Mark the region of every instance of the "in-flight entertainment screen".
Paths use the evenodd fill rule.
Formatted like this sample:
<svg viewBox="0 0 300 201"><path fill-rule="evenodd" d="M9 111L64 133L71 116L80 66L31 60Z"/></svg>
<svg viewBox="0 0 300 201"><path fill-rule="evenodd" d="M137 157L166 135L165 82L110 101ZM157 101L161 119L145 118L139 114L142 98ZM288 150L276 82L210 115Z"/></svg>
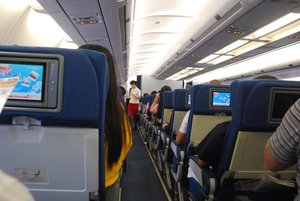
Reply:
<svg viewBox="0 0 300 201"><path fill-rule="evenodd" d="M224 91L213 91L212 98L212 106L214 106L229 107L230 105L230 92Z"/></svg>
<svg viewBox="0 0 300 201"><path fill-rule="evenodd" d="M43 101L44 78L45 64L37 64L33 63L29 64L21 63L0 63L0 78L15 77L20 78L15 87L9 97L10 100L14 100L35 101Z"/></svg>

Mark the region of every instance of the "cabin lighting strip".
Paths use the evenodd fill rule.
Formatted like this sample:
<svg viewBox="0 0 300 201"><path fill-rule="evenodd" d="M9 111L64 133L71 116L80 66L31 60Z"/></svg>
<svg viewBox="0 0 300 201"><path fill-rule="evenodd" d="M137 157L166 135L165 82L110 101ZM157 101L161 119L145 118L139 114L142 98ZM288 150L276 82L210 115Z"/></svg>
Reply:
<svg viewBox="0 0 300 201"><path fill-rule="evenodd" d="M291 45L288 45L279 49L267 52L257 56L232 64L208 72L189 79L186 82L193 81L196 83L194 84L199 84L207 82L213 79L217 79L221 80L228 79L234 79L242 75L246 76L254 74L263 71L261 70L267 71L272 69L273 70L290 63L294 63L299 61L298 56L298 51L300 47L300 41Z"/></svg>
<svg viewBox="0 0 300 201"><path fill-rule="evenodd" d="M206 63L216 65L232 58L253 50L265 45L273 42L288 36L297 32L299 32L300 28L300 13L290 13L286 15L265 26L254 32L241 39L234 42L225 47L206 57L198 61L196 64L201 64Z"/></svg>
<svg viewBox="0 0 300 201"><path fill-rule="evenodd" d="M179 80L183 78L196 73L204 69L205 68L202 68L188 67L184 69L171 76L166 79L167 80Z"/></svg>

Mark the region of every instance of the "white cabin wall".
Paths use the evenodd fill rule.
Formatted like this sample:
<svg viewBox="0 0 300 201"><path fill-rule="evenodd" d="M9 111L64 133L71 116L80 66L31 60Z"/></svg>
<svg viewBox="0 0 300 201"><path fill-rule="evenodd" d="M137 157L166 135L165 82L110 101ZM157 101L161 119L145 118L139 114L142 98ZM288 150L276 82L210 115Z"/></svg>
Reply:
<svg viewBox="0 0 300 201"><path fill-rule="evenodd" d="M141 82L141 88L142 94L145 93L151 93L151 91L159 91L163 85L169 85L173 90L176 89L181 89L183 85L183 82L181 81L164 80L160 80L153 78L150 76L146 75L142 75Z"/></svg>

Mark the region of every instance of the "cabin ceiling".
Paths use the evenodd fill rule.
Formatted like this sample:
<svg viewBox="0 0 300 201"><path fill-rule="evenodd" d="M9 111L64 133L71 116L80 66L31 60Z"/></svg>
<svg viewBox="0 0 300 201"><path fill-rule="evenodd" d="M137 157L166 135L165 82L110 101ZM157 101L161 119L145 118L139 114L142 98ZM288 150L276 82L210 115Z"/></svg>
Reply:
<svg viewBox="0 0 300 201"><path fill-rule="evenodd" d="M43 7L57 22L72 39L79 46L83 44L96 44L101 45L109 49L115 57L118 73L118 80L122 83L127 80L127 59L124 55L124 48L122 42L122 35L125 29L121 31L121 26L125 21L124 7L125 3L121 1L107 0L38 0Z"/></svg>
<svg viewBox="0 0 300 201"><path fill-rule="evenodd" d="M176 0L153 1L145 0L37 0L52 18L57 22L77 45L89 43L98 44L106 47L111 50L115 58L118 69L118 78L121 84L139 74L149 74L158 79L165 79L184 69L188 69L194 73L179 79L190 79L195 76L204 74L208 72L252 57L259 54L284 46L298 42L300 37L290 37L300 35L300 30L289 37L285 37L272 43L268 43L258 48L214 65L205 63L195 63L237 40L241 39L261 27L290 12L299 13L300 0L216 0L212 1L208 0L201 1L197 0ZM16 44L21 32L20 25L14 21L4 20L0 22L2 27L7 23L16 24L10 32L3 34L0 38L5 45L8 37L15 38ZM25 11L20 13L16 12L14 17L21 19L27 15Z"/></svg>

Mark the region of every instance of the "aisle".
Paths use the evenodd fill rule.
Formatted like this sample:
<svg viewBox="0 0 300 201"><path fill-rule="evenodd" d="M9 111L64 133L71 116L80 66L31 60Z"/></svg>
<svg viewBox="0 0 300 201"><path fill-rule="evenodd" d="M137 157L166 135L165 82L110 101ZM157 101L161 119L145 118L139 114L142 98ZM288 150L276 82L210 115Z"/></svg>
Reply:
<svg viewBox="0 0 300 201"><path fill-rule="evenodd" d="M127 169L126 174L123 181L122 194L122 201L167 201L162 187L156 174L155 170L144 145L138 132L139 131L133 131L133 145L127 157Z"/></svg>

